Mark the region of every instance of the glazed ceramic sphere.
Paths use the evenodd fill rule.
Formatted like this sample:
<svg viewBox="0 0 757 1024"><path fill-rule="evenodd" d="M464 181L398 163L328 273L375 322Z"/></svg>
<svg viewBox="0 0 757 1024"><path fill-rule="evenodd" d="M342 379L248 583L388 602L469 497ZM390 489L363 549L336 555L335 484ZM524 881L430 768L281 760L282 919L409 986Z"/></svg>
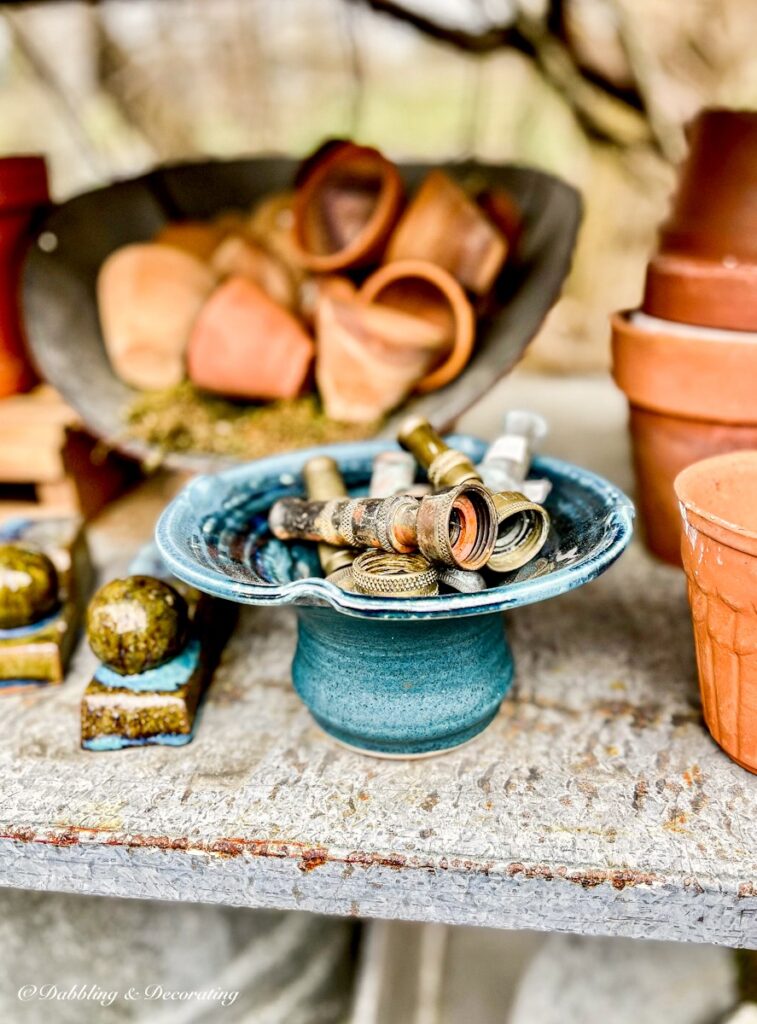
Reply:
<svg viewBox="0 0 757 1024"><path fill-rule="evenodd" d="M31 624L49 613L58 602L58 580L55 566L47 555L10 544L0 545L0 628L12 628Z"/></svg>
<svg viewBox="0 0 757 1024"><path fill-rule="evenodd" d="M173 587L161 580L147 576L132 576L125 579L113 580L101 588L90 602L87 619L88 640L95 655L105 664L122 675L134 675L156 667L177 655L185 644L188 626L188 611L186 601Z"/></svg>

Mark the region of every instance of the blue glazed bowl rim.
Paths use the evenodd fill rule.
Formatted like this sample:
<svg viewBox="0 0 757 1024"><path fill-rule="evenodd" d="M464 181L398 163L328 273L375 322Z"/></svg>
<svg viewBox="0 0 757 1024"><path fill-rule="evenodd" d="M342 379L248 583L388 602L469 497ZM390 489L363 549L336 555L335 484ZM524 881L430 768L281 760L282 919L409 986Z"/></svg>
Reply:
<svg viewBox="0 0 757 1024"><path fill-rule="evenodd" d="M582 561L527 580L505 584L472 594L453 593L440 596L410 599L368 596L345 591L323 578L301 579L279 585L233 580L218 570L202 565L184 542L188 524L197 527L198 509L211 488L222 498L233 486L249 482L255 475L296 477L306 460L316 455L328 455L336 459L370 458L383 451L397 449L397 445L385 439L324 446L277 455L236 466L216 474L198 476L189 481L163 511L156 526L155 539L159 552L173 575L203 592L236 603L255 605L287 605L328 606L345 614L362 618L401 619L443 618L494 613L552 598L590 582L613 564L627 547L633 533L634 504L624 492L599 475L565 461L545 456L533 459L533 475L547 474L569 480L598 497L605 510L605 529L601 540ZM474 455L485 443L476 438L455 434L447 440L453 445Z"/></svg>

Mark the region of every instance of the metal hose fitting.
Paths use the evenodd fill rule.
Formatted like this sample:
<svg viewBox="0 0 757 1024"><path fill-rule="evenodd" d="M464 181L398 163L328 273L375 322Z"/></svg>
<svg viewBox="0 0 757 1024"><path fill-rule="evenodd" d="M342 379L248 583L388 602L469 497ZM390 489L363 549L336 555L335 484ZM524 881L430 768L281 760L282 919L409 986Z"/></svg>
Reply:
<svg viewBox="0 0 757 1024"><path fill-rule="evenodd" d="M427 559L466 569L478 569L487 563L493 551L497 535L497 514L492 497L482 483L472 481L420 498L404 495L383 498L334 499L329 501L307 501L296 498L283 498L274 504L269 514L269 525L273 535L282 540L299 539L323 542L342 547L370 547L406 554L419 550Z"/></svg>
<svg viewBox="0 0 757 1024"><path fill-rule="evenodd" d="M519 492L509 490L501 492L491 492L497 512L497 538L493 555L487 562L487 567L496 572L506 572L519 568L536 556L546 542L550 524L549 515L543 507L532 502ZM402 424L398 437L400 444L411 452L425 469L435 488L450 486L463 480L469 487L473 482L482 480L479 470L465 455L450 448L427 421L419 417L411 417Z"/></svg>
<svg viewBox="0 0 757 1024"><path fill-rule="evenodd" d="M401 554L373 549L362 553L355 559L352 568L352 579L356 590L363 594L398 597L434 596L438 594L438 571L426 558L419 554Z"/></svg>
<svg viewBox="0 0 757 1024"><path fill-rule="evenodd" d="M308 460L303 467L302 474L308 498L314 500L325 500L347 496L347 490L336 460L327 456L317 456ZM324 575L328 576L337 571L351 565L356 553L348 549L324 543L318 545L318 556Z"/></svg>

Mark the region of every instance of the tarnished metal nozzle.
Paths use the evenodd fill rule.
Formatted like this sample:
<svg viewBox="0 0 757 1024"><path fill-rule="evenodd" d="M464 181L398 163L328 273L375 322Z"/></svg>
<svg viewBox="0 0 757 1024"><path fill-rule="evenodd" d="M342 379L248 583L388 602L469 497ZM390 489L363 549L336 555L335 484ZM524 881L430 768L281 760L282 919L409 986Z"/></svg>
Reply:
<svg viewBox="0 0 757 1024"><path fill-rule="evenodd" d="M413 454L418 462L426 469L428 477L435 489L456 485L471 480L481 480L481 476L469 458L448 446L428 421L420 417L410 417L403 422L398 433L398 442L407 450Z"/></svg>
<svg viewBox="0 0 757 1024"><path fill-rule="evenodd" d="M327 456L317 456L308 460L303 467L302 473L308 498L314 500L328 500L347 496L347 490L336 460ZM319 562L326 576L351 564L357 553L347 548L338 547L322 542L318 547Z"/></svg>
<svg viewBox="0 0 757 1024"><path fill-rule="evenodd" d="M405 495L384 498L335 499L328 501L306 501L295 498L283 498L274 504L269 515L269 525L273 534L281 540L302 539L349 547L370 547L407 554L419 550L429 560L466 569L478 569L487 563L494 549L497 533L497 514L491 494L480 482L472 481L419 499Z"/></svg>

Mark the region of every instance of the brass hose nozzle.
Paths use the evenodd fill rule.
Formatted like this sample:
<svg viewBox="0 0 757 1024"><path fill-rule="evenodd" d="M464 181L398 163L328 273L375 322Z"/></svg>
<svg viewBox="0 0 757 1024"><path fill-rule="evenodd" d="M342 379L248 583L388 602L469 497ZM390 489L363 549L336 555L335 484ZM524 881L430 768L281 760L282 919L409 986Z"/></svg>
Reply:
<svg viewBox="0 0 757 1024"><path fill-rule="evenodd" d="M494 551L487 563L488 568L496 572L512 571L523 566L538 554L547 539L550 523L549 514L542 506L532 502L519 492L507 491L492 494L497 513L497 536ZM429 478L435 488L481 481L481 474L469 458L448 446L427 420L420 417L410 417L402 424L398 436L399 443L413 454L417 460L426 470Z"/></svg>
<svg viewBox="0 0 757 1024"><path fill-rule="evenodd" d="M348 496L344 481L336 461L328 456L317 456L308 460L303 467L302 474L305 485L307 497L312 500L326 500ZM322 542L318 547L319 562L326 576L350 565L357 553L346 548L338 547Z"/></svg>
<svg viewBox="0 0 757 1024"><path fill-rule="evenodd" d="M329 501L307 501L295 498L280 499L271 507L269 525L273 535L282 540L301 539L327 543L339 547L369 547L406 554L419 550L428 560L465 569L478 569L487 563L494 549L497 535L497 514L491 494L480 482L471 481L419 499L408 495L399 495L387 498L333 499Z"/></svg>
<svg viewBox="0 0 757 1024"><path fill-rule="evenodd" d="M480 481L481 477L471 460L461 453L449 447L426 419L415 416L405 420L401 426L398 435L398 440L401 446L411 453L426 471L430 482L436 490L473 480Z"/></svg>

